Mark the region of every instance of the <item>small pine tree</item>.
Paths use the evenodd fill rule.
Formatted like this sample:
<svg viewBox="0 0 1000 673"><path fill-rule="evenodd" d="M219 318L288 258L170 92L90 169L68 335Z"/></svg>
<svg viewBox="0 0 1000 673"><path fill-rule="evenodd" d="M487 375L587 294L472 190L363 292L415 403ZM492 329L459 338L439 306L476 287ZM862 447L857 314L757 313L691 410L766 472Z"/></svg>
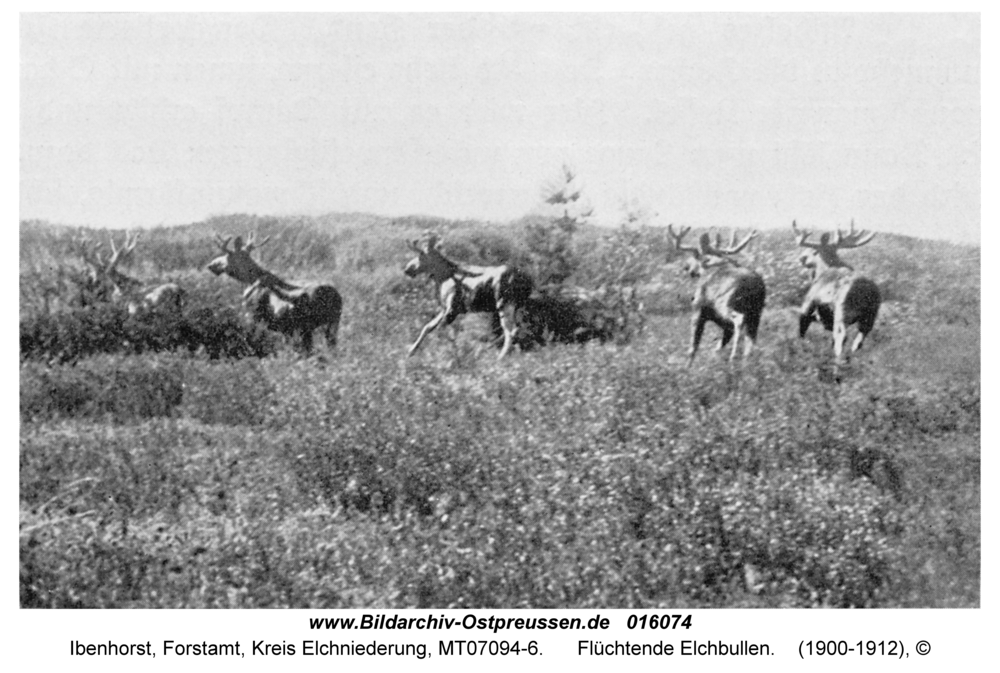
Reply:
<svg viewBox="0 0 1000 673"><path fill-rule="evenodd" d="M573 247L573 235L593 212L593 208L582 197L582 188L575 172L564 163L558 177L546 182L542 187L543 219L528 222L526 229L526 243L535 266L535 275L541 287L561 286L573 273L579 264L579 258ZM556 211L550 214L544 210Z"/></svg>
<svg viewBox="0 0 1000 673"><path fill-rule="evenodd" d="M563 164L559 177L546 183L543 187L542 192L543 202L555 208L562 213L555 219L555 223L561 230L571 234L589 217L593 214L593 207L586 201L581 199L583 191L576 174L570 166Z"/></svg>

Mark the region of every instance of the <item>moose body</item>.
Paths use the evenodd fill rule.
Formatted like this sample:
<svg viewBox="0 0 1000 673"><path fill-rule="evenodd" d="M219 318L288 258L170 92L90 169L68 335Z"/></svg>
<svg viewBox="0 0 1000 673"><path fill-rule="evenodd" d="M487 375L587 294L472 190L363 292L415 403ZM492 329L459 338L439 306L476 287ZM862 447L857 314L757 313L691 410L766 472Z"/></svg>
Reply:
<svg viewBox="0 0 1000 673"><path fill-rule="evenodd" d="M89 268L89 281L88 296L102 298L110 297L113 302L126 303L129 314L134 315L143 312L159 309L178 312L182 309L186 293L177 283L167 283L151 286L120 271L117 265L131 258L140 236L136 233L130 237L127 233L122 248L117 247L112 236L110 240L111 254L105 258L99 253L100 243L91 246L89 240L81 239L78 245L85 262Z"/></svg>
<svg viewBox="0 0 1000 673"><path fill-rule="evenodd" d="M177 283L167 283L151 287L112 268L109 274L113 287L112 300L127 303L128 313L134 315L155 310L161 310L178 312L182 309L186 293Z"/></svg>
<svg viewBox="0 0 1000 673"><path fill-rule="evenodd" d="M335 347L342 309L342 297L332 285L321 283L291 283L260 267L249 255L254 248L267 242L269 237L258 243L252 233L245 244L241 237L217 238L224 254L210 262L206 268L216 275L225 274L250 286L243 292L244 301L253 319L264 324L269 329L291 336L300 335L303 349L311 353L315 329L324 328L328 347Z"/></svg>
<svg viewBox="0 0 1000 673"><path fill-rule="evenodd" d="M681 245L681 240L690 228L684 228L678 235L668 226L668 230L677 250L693 253L686 265L687 274L699 280L692 301L693 312L689 362L694 360L707 322L714 322L724 331L717 349L722 350L732 339L731 361L736 357L741 336L745 336L744 356L749 355L756 340L766 297L766 286L760 275L739 265L728 257L743 249L757 234L753 231L739 244L735 244L735 230L729 248L722 248L718 238L713 246L707 233L701 236L697 247Z"/></svg>
<svg viewBox="0 0 1000 673"><path fill-rule="evenodd" d="M706 322L710 321L718 325L724 332L718 348L724 348L735 335L736 339L733 343L732 359L737 352L740 333L746 333L745 354L749 353L756 339L766 296L766 289L763 279L756 273L742 267L729 267L710 270L698 285L692 304L695 313L690 357L694 356Z"/></svg>
<svg viewBox="0 0 1000 673"><path fill-rule="evenodd" d="M793 228L798 244L806 250L800 258L800 263L811 271L812 281L799 313L799 336L804 337L810 325L818 319L827 331L832 331L835 356L838 363L845 359L844 349L848 327L857 324L858 333L851 347L851 353L860 349L866 337L872 330L881 305L881 294L877 285L869 278L856 274L852 267L841 261L836 250L863 246L874 238L874 233L855 232L852 220L850 232L846 234L838 229L834 238L824 233L817 244L806 241L810 234L799 230L793 221Z"/></svg>
<svg viewBox="0 0 1000 673"><path fill-rule="evenodd" d="M409 350L408 354L413 355L430 332L442 325L448 326L464 313L496 313L499 317L504 339L499 357L504 357L508 352L518 331L517 312L528 300L534 288L533 280L527 273L508 265L485 267L459 264L445 257L440 250L437 236L432 234L419 241L410 242L410 247L419 254L403 268L406 276L415 277L421 274L428 274L438 284L438 300L442 310L423 327L419 336Z"/></svg>
<svg viewBox="0 0 1000 673"><path fill-rule="evenodd" d="M168 283L157 286L151 291L142 293L141 302L129 302L129 312L134 313L146 310L153 310L159 307L174 311L181 311L187 293L176 283Z"/></svg>
<svg viewBox="0 0 1000 673"><path fill-rule="evenodd" d="M291 336L300 335L303 347L307 352L311 350L315 330L323 327L328 345L332 347L336 345L337 331L342 304L341 296L332 286L323 284L308 284L291 291L265 287L256 282L244 291L244 300L254 320L265 324L269 329ZM330 319L335 313L337 320Z"/></svg>

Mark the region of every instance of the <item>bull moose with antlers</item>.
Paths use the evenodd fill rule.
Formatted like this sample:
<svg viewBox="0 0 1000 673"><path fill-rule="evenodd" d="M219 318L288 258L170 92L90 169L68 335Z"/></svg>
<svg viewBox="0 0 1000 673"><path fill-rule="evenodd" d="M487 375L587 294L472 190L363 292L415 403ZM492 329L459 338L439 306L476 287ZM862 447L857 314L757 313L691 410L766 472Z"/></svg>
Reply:
<svg viewBox="0 0 1000 673"><path fill-rule="evenodd" d="M126 302L130 315L155 309L179 311L182 307L185 295L185 291L174 282L151 286L120 271L119 264L125 263L131 259L138 242L139 234L130 235L126 233L125 241L121 247L116 246L113 236L109 237L111 251L110 255L104 256L100 253L101 242L92 243L87 237L81 237L76 240L77 250L89 268L89 278L92 289L96 291L97 296L102 297L107 294L105 290L110 290L110 300L117 302Z"/></svg>
<svg viewBox="0 0 1000 673"><path fill-rule="evenodd" d="M799 321L799 336L804 337L810 324L818 318L826 330L833 332L834 352L838 363L844 361L844 347L848 327L857 323L858 331L850 352L857 351L873 328L881 303L881 295L878 286L868 278L855 274L854 269L840 259L838 251L867 245L875 236L874 232L856 231L853 219L848 233L844 233L838 228L834 236L824 232L816 243L808 241L809 233L799 229L794 220L792 226L798 245L806 250L800 257L801 264L810 270L812 283L800 310Z"/></svg>
<svg viewBox="0 0 1000 673"><path fill-rule="evenodd" d="M421 239L408 242L410 248L418 255L404 267L404 273L412 278L424 273L436 282L441 311L424 326L408 353L412 356L429 333L441 325L449 325L460 315L473 312L496 313L499 317L504 339L499 357L503 358L509 351L518 332L518 312L528 300L534 288L533 280L527 273L510 266L476 266L460 264L447 258L440 249L440 242L436 234L427 233Z"/></svg>
<svg viewBox="0 0 1000 673"><path fill-rule="evenodd" d="M766 296L765 283L760 275L739 265L731 256L743 250L758 233L753 230L737 245L735 229L728 247L723 248L718 233L713 244L708 233L702 233L697 246L681 244L683 238L691 229L686 226L677 234L669 224L668 231L677 251L691 252L685 266L686 273L699 280L692 303L693 311L691 342L689 352L689 363L694 360L707 321L715 322L724 331L718 347L719 351L733 340L730 360L735 359L741 334L745 333L744 357L751 352L758 330Z"/></svg>
<svg viewBox="0 0 1000 673"><path fill-rule="evenodd" d="M242 237L216 237L223 254L210 262L206 268L216 275L225 274L249 286L243 293L244 301L254 319L266 325L269 329L291 336L300 335L303 348L307 354L312 350L314 330L324 327L328 346L335 347L342 308L342 297L332 285L320 283L295 283L287 281L261 267L251 258L250 252L268 242L269 236L258 242L254 233L250 233L245 243Z"/></svg>

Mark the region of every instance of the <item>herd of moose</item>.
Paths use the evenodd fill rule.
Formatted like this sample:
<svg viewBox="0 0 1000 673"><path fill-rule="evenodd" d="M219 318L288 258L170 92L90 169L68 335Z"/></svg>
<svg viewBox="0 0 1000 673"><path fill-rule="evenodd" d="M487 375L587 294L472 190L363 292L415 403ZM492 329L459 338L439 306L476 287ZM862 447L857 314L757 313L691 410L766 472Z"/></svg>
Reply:
<svg viewBox="0 0 1000 673"><path fill-rule="evenodd" d="M690 226L675 232L671 224L667 231L676 251L689 253L683 270L697 281L692 302L693 316L688 359L694 360L707 322L712 321L722 329L719 350L732 342L731 359L737 356L740 339L744 340L744 357L750 353L756 340L766 297L766 286L760 274L741 265L734 257L758 235L754 230L738 243L735 229L728 245L724 246L719 235L701 234L696 245L683 243ZM532 276L510 265L476 266L455 262L443 253L438 235L429 232L407 244L417 255L403 268L407 277L428 276L435 282L440 310L424 327L408 351L412 357L429 333L441 326L447 326L465 313L492 313L498 316L504 338L499 357L507 356L518 333L519 313L535 290ZM343 305L341 296L331 284L288 281L267 270L252 259L251 253L269 240L270 236L258 242L253 232L246 238L216 236L222 253L206 266L216 276L225 274L247 286L243 293L244 304L251 315L270 329L293 337L298 336L306 353L312 350L314 331L323 328L328 345L335 346ZM838 251L867 245L875 236L874 232L856 231L853 220L848 232L822 233L817 240L809 240L810 234L791 223L797 245L803 249L799 262L811 272L811 284L799 312L799 337L804 337L810 324L818 319L827 331L832 331L836 363L844 362L847 328L857 324L858 333L850 350L857 351L873 327L882 301L878 286L841 259ZM127 237L121 248L110 240L111 254L101 255L101 244L85 239L78 240L79 252L86 265L92 291L103 299L125 303L130 314L146 311L180 311L186 292L173 282L150 287L118 270L118 266L131 257L138 241L138 234Z"/></svg>

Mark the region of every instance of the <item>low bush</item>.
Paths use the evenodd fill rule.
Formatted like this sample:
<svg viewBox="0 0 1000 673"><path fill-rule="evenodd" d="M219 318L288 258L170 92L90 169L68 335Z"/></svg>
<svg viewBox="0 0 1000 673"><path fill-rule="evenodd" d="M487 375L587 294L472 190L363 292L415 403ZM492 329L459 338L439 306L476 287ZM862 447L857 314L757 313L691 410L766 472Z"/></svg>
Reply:
<svg viewBox="0 0 1000 673"><path fill-rule="evenodd" d="M405 605L545 606L711 604L735 593L771 606L878 606L900 581L898 544L909 528L897 504L908 494L900 457L881 452L878 469L858 463L880 421L858 422L849 391L806 381L789 384L779 367L767 362L752 370L680 371L666 364L586 348L575 355L562 352L547 362L511 363L486 383L473 374L414 368L404 377L392 369L341 370L335 378L312 375L307 385L291 386L300 372L269 368L278 392L271 422L302 492L350 512L407 523L428 536L420 543L436 560L429 568L400 568L399 599ZM450 545L471 550L466 558ZM885 479L886 470L895 470L895 481Z"/></svg>
<svg viewBox="0 0 1000 673"><path fill-rule="evenodd" d="M183 398L183 365L179 360L169 357L140 358L117 356L97 356L72 365L48 365L30 362L21 364L20 385L20 413L23 422L65 418L85 418L122 423L141 419L174 415Z"/></svg>
<svg viewBox="0 0 1000 673"><path fill-rule="evenodd" d="M979 460L975 443L942 448L942 440L977 432L978 387L955 382L934 395L914 394L888 380L874 387L863 377L825 386L802 372L789 379L788 363L764 353L750 366L726 367L706 357L685 370L653 357L648 347L585 346L451 368L391 356L329 361L281 356L263 361L183 362L184 398L172 415L189 417L61 434L29 430L21 444L21 500L30 533L22 535L22 604L69 606L611 607L674 606L898 606L919 604L927 592L945 591L926 566L928 554L963 579L946 592L977 595L977 518L958 515L975 504ZM22 370L22 381L33 386L39 364ZM806 349L780 358L808 358Z"/></svg>
<svg viewBox="0 0 1000 673"><path fill-rule="evenodd" d="M554 343L569 344L591 341L627 343L643 328L644 320L642 309L632 288L613 288L605 287L597 291L588 291L581 288L563 288L537 293L531 297L520 313L519 333L515 341L522 349L530 350L538 346ZM498 316L493 316L491 323L494 338L499 344L503 335Z"/></svg>
<svg viewBox="0 0 1000 673"><path fill-rule="evenodd" d="M191 352L203 351L211 358L263 357L276 351L279 337L259 325L248 321L239 310L223 306L196 305L187 307L180 313L154 311L130 315L125 307L118 304L105 303L94 306L49 314L37 314L20 320L20 352L22 360L36 360L57 363L74 362L82 358L101 353L137 354L182 349Z"/></svg>

